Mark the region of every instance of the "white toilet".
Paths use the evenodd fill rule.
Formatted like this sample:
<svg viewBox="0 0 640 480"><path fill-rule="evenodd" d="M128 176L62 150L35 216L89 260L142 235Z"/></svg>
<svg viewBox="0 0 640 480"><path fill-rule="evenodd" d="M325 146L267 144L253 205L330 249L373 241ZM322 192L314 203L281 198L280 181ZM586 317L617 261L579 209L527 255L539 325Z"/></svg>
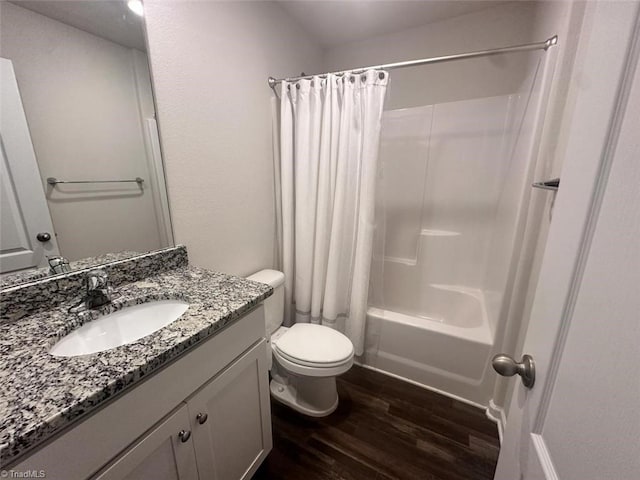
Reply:
<svg viewBox="0 0 640 480"><path fill-rule="evenodd" d="M270 388L272 396L282 403L305 415L320 417L328 415L338 407L338 398L335 377L349 370L353 364L354 349L350 340L343 334L326 326L306 323L299 323L288 328L282 326L284 314L284 273L273 270L263 270L247 277L251 280L268 284L274 288L274 294L264 301L267 334L270 344L268 363L272 378Z"/></svg>

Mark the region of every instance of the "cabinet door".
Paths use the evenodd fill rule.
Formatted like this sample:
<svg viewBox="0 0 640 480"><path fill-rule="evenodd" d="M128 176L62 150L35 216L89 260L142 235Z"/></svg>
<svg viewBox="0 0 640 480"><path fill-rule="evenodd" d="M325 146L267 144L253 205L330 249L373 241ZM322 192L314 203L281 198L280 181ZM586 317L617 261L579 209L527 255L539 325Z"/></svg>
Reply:
<svg viewBox="0 0 640 480"><path fill-rule="evenodd" d="M94 480L198 480L198 475L192 437L190 433L188 409L185 403L180 408L159 424L94 478ZM180 435L183 430L185 434Z"/></svg>
<svg viewBox="0 0 640 480"><path fill-rule="evenodd" d="M201 479L230 480L249 479L272 448L268 376L266 361L266 342L263 340L247 352L197 392L187 403L191 419L198 469Z"/></svg>

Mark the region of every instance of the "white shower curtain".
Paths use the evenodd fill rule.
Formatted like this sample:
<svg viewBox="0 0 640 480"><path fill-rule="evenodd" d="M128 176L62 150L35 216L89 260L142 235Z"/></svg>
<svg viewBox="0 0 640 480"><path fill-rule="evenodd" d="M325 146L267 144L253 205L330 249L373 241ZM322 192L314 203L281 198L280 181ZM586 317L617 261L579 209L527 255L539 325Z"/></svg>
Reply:
<svg viewBox="0 0 640 480"><path fill-rule="evenodd" d="M385 71L371 70L360 74L331 75L281 84L279 148L279 159L276 163L276 176L280 179L275 192L280 195L280 215L279 222L281 246L280 258L285 277L285 325L300 322L321 323L343 331L353 342L356 354L363 354L368 287L375 220L374 211L376 177L381 120L388 75Z"/></svg>

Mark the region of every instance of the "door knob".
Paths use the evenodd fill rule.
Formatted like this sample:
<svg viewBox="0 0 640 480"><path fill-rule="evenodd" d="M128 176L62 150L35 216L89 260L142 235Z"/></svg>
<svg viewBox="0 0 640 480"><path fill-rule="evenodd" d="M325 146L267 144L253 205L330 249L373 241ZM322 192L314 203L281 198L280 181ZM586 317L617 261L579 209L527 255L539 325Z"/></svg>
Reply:
<svg viewBox="0 0 640 480"><path fill-rule="evenodd" d="M520 375L523 385L527 388L533 388L535 381L535 365L533 359L530 355L523 355L521 362L517 362L511 357L505 354L498 354L492 358L492 365L495 371L500 375L510 377L516 375Z"/></svg>
<svg viewBox="0 0 640 480"><path fill-rule="evenodd" d="M51 234L48 232L41 232L36 235L37 240L44 243L50 240L51 240Z"/></svg>

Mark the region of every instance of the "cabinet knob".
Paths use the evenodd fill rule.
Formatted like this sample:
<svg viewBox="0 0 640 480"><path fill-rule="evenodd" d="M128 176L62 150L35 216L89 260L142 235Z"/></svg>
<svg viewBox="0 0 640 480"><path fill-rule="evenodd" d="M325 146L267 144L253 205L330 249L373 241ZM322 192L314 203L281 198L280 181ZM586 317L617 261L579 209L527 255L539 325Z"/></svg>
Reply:
<svg viewBox="0 0 640 480"><path fill-rule="evenodd" d="M198 413L196 417L197 420L199 424L203 424L207 421L208 417L208 414L206 413Z"/></svg>
<svg viewBox="0 0 640 480"><path fill-rule="evenodd" d="M51 241L51 234L48 232L41 232L36 235L36 239L40 242L44 243L49 241L50 239Z"/></svg>
<svg viewBox="0 0 640 480"><path fill-rule="evenodd" d="M187 430L181 430L178 435L178 436L183 443L187 442L189 439L191 435L191 432Z"/></svg>

